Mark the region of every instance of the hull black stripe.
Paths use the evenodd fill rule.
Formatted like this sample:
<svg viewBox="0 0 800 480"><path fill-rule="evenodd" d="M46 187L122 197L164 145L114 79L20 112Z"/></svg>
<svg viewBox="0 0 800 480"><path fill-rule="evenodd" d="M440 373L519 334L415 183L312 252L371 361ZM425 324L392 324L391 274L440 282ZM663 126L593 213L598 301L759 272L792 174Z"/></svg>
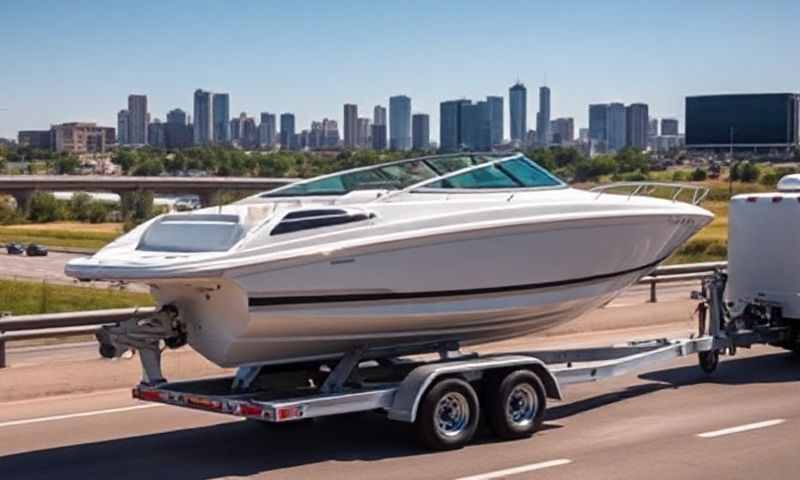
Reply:
<svg viewBox="0 0 800 480"><path fill-rule="evenodd" d="M616 272L551 282L471 289L439 291L377 293L307 296L271 297L249 297L249 307L289 305L371 301L392 300L400 300L487 294L550 288L583 283L612 278L655 267L665 259L663 258L649 264L638 267Z"/></svg>

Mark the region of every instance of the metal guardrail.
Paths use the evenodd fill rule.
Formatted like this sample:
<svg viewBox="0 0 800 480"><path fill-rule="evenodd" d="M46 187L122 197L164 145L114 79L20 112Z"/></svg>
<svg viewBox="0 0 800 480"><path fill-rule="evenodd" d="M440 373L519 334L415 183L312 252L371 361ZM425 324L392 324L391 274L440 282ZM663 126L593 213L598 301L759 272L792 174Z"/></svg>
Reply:
<svg viewBox="0 0 800 480"><path fill-rule="evenodd" d="M133 318L144 318L156 312L156 307L141 307L137 308L115 309L77 312L0 317L0 368L6 368L6 342L23 340L66 337L93 334L102 326L114 324ZM717 269L726 267L728 262L706 262L702 263L662 266L658 267L649 275L641 279L638 284L650 284L650 302L657 302L656 289L658 284L701 280L712 274Z"/></svg>

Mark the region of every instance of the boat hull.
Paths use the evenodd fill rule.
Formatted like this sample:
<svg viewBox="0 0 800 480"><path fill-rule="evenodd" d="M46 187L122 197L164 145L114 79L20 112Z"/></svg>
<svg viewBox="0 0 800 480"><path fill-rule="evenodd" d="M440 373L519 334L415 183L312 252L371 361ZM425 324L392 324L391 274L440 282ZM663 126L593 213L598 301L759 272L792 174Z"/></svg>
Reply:
<svg viewBox="0 0 800 480"><path fill-rule="evenodd" d="M187 324L190 344L208 359L223 367L316 360L337 357L355 348L403 347L449 341L465 345L483 343L542 331L568 321L607 302L654 267L697 230L696 224L664 215L599 221L594 218L562 225L540 224L494 229L435 239L416 239L416 245L380 244L365 249L336 252L323 260L294 264L256 265L231 269L218 278L159 282L153 292L160 304L175 303Z"/></svg>

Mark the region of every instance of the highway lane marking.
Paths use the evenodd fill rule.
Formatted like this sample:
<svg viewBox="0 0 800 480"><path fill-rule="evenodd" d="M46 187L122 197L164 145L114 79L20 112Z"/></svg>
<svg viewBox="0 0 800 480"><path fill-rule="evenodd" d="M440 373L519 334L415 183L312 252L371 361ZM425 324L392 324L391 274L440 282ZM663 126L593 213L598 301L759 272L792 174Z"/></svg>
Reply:
<svg viewBox="0 0 800 480"><path fill-rule="evenodd" d="M697 436L703 438L711 438L743 432L775 426L780 424L785 423L786 419L774 419L766 421L748 424L724 429L708 432L698 434Z"/></svg>
<svg viewBox="0 0 800 480"><path fill-rule="evenodd" d="M512 475L515 475L558 466L566 465L572 463L572 460L568 459L558 459L556 460L548 461L495 471L466 477L462 477L456 480L489 480L501 478Z"/></svg>
<svg viewBox="0 0 800 480"><path fill-rule="evenodd" d="M5 422L0 422L0 428L39 423L85 417L126 412L131 411L166 406L159 404L145 404L126 407L69 414L20 420L9 421Z"/></svg>

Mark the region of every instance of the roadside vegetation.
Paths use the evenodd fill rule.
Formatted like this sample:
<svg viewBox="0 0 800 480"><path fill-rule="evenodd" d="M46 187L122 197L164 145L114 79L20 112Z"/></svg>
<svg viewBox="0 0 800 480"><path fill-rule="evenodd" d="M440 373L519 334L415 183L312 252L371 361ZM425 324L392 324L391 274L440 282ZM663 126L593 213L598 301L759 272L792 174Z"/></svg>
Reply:
<svg viewBox="0 0 800 480"><path fill-rule="evenodd" d="M144 306L151 306L153 302L149 294L122 291L118 289L106 288L80 287L41 282L6 280L0 280L0 312L10 312L15 315L50 313Z"/></svg>

